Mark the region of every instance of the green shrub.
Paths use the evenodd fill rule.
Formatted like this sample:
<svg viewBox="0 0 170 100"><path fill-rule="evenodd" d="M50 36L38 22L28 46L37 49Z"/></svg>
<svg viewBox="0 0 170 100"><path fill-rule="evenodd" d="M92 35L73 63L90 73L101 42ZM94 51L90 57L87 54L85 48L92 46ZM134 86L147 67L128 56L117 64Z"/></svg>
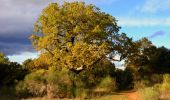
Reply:
<svg viewBox="0 0 170 100"><path fill-rule="evenodd" d="M82 87L78 87L77 86L76 91L75 95L76 93L76 98L83 99L87 98L89 95L88 94L89 90Z"/></svg>
<svg viewBox="0 0 170 100"><path fill-rule="evenodd" d="M28 88L27 84L23 81L21 81L16 85L15 90L16 88L16 94L19 98L20 97L24 98L30 96L32 94L30 94L28 89L26 88Z"/></svg>
<svg viewBox="0 0 170 100"><path fill-rule="evenodd" d="M162 82L163 80L163 75L161 74L154 74L150 76L149 75L150 79L151 85L157 84Z"/></svg>
<svg viewBox="0 0 170 100"><path fill-rule="evenodd" d="M108 76L107 77L103 79L99 85L98 85L96 89L100 91L101 90L102 91L111 92L116 90L116 83L114 79L112 77Z"/></svg>
<svg viewBox="0 0 170 100"><path fill-rule="evenodd" d="M42 70L38 70L34 72L33 72L25 77L25 82L27 86L27 88L29 91L31 93L36 96L44 96L42 95L46 94L46 80L45 73L46 75L46 70L40 69Z"/></svg>
<svg viewBox="0 0 170 100"><path fill-rule="evenodd" d="M42 96L44 96L46 93L47 88L46 75L46 70L41 69L43 70L38 70L33 72L29 74L25 77L24 81L20 81L16 86L16 92L18 96L22 97L35 96L39 96L37 97Z"/></svg>
<svg viewBox="0 0 170 100"><path fill-rule="evenodd" d="M116 70L116 74L115 79L116 77L116 83L118 90L126 90L134 88L134 79L133 70L129 67L124 70L118 69Z"/></svg>
<svg viewBox="0 0 170 100"><path fill-rule="evenodd" d="M140 100L158 100L159 98L159 91L157 87L145 87L147 88L140 89L139 92L139 96Z"/></svg>
<svg viewBox="0 0 170 100"><path fill-rule="evenodd" d="M72 83L70 79L70 75L69 77L68 72L66 69L60 70L55 69L57 68L52 67L48 70L45 70L43 69L35 71L31 73L26 76L23 82L19 82L16 87L17 93L18 94L23 97L28 94L31 94L32 96L39 97L47 95L47 97L51 98L56 97L62 98L65 97L72 97L72 95L73 95L71 91L72 91Z"/></svg>
<svg viewBox="0 0 170 100"><path fill-rule="evenodd" d="M48 84L51 88L51 89L49 88L48 94L50 91L52 95L53 93L53 97L63 97L61 98L66 97L71 97L72 95L71 91L72 83L70 79L70 76L68 75L68 71L67 69L57 70L56 67L52 67L48 70L48 74L46 78Z"/></svg>

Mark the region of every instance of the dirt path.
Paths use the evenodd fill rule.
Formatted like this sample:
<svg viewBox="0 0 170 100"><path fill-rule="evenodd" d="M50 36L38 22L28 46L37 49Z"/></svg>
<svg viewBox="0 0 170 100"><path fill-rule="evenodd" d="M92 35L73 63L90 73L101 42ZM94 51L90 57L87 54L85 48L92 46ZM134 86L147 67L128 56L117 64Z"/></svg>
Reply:
<svg viewBox="0 0 170 100"><path fill-rule="evenodd" d="M129 100L139 100L138 97L138 92L136 91L132 92L130 92L126 94Z"/></svg>

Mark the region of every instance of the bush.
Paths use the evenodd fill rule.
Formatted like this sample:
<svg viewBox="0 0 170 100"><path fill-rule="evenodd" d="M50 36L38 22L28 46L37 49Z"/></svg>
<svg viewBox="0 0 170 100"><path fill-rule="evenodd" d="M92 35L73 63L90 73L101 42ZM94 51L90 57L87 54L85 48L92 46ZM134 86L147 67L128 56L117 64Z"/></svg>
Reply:
<svg viewBox="0 0 170 100"><path fill-rule="evenodd" d="M42 70L38 70L34 72L33 72L25 77L25 83L27 87L26 89L28 89L30 93L34 95L35 96L44 96L42 95L46 94L46 80L45 73L46 75L46 70L40 69ZM24 84L23 86L25 86Z"/></svg>
<svg viewBox="0 0 170 100"><path fill-rule="evenodd" d="M170 100L170 75L169 74L165 74L164 76L163 74L163 82L160 87L160 94L161 92L160 98L164 100Z"/></svg>
<svg viewBox="0 0 170 100"><path fill-rule="evenodd" d="M73 95L71 91L72 91L72 84L70 80L70 76L68 75L68 71L63 69L64 70L57 70L53 67L52 66L49 70L45 70L43 69L35 71L30 74L26 76L23 82L19 82L17 86L16 87L17 93L21 95L20 96L30 95L37 97L37 96L39 97L47 95L48 98L49 96L49 99L55 97L61 98L66 97L72 97L72 95Z"/></svg>
<svg viewBox="0 0 170 100"><path fill-rule="evenodd" d="M134 89L140 89L145 87L145 83L142 81L135 81Z"/></svg>
<svg viewBox="0 0 170 100"><path fill-rule="evenodd" d="M25 98L31 95L29 92L30 91L26 88L28 88L27 84L23 81L21 81L16 85L15 90L16 88L16 95L19 97Z"/></svg>
<svg viewBox="0 0 170 100"><path fill-rule="evenodd" d="M145 86L149 86L149 87L153 86L157 84L159 84L163 82L163 76L160 74L147 74L143 76L141 80L141 81Z"/></svg>
<svg viewBox="0 0 170 100"><path fill-rule="evenodd" d="M21 100L16 96L15 92L15 88L12 86L4 86L0 88L0 100Z"/></svg>
<svg viewBox="0 0 170 100"><path fill-rule="evenodd" d="M170 75L169 74L165 74L163 77L163 82L161 86L161 90L164 91L170 89Z"/></svg>
<svg viewBox="0 0 170 100"><path fill-rule="evenodd" d="M77 87L75 90L75 92L76 98L83 99L87 98L88 96L89 98L89 93L92 93L88 91L90 90L88 89L83 88L85 87Z"/></svg>
<svg viewBox="0 0 170 100"><path fill-rule="evenodd" d="M154 87L150 87L144 88L139 90L139 96L140 100L158 100L159 98L159 92L157 87L156 86Z"/></svg>
<svg viewBox="0 0 170 100"><path fill-rule="evenodd" d="M15 85L18 81L23 80L26 74L27 74L27 70L23 69L21 65L17 63L11 62L7 64L3 63L0 63L0 81L1 79L0 83L0 87L5 86L10 86Z"/></svg>
<svg viewBox="0 0 170 100"><path fill-rule="evenodd" d="M134 79L133 70L131 68L127 68L124 70L117 69L116 72L116 77L115 75L116 80L116 84L118 88L118 90L124 90L133 89L134 87Z"/></svg>
<svg viewBox="0 0 170 100"><path fill-rule="evenodd" d="M103 79L99 85L98 85L96 89L100 91L100 90L103 91L108 92L112 92L116 90L116 83L114 79L112 77L108 76L107 77Z"/></svg>
<svg viewBox="0 0 170 100"><path fill-rule="evenodd" d="M100 60L102 61L98 61L100 62L94 65L93 66L91 69L88 69L83 71L77 75L76 74L77 79L75 80L79 80L80 83L80 80L83 84L85 88L90 89L94 88L99 85L99 84L103 79L104 78L108 76L114 76L115 72L115 68L114 64L111 63L107 60Z"/></svg>
<svg viewBox="0 0 170 100"><path fill-rule="evenodd" d="M165 74L164 76L163 74L163 82L161 84L157 84L151 87L147 87L139 90L139 92L141 100L170 100L170 94L169 96L170 92L170 76L169 74Z"/></svg>
<svg viewBox="0 0 170 100"><path fill-rule="evenodd" d="M72 93L71 90L72 84L70 78L70 76L68 74L68 70L66 69L59 70L55 68L57 67L52 67L48 70L48 74L46 78L49 89L48 87L47 91L48 89L47 94L47 95L51 95L53 97L57 97L61 98L66 97L72 97Z"/></svg>

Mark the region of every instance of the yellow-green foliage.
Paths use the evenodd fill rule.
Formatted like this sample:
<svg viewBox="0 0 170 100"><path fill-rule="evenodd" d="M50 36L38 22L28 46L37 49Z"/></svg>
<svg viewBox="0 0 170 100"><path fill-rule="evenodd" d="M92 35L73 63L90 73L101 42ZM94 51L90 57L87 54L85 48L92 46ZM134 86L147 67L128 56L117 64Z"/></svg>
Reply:
<svg viewBox="0 0 170 100"><path fill-rule="evenodd" d="M159 96L159 92L157 88L155 87L146 87L148 88L144 88L140 90L139 91L139 96L140 100L158 100Z"/></svg>
<svg viewBox="0 0 170 100"><path fill-rule="evenodd" d="M170 75L169 74L165 74L163 77L163 82L161 86L161 90L163 91L170 90Z"/></svg>
<svg viewBox="0 0 170 100"><path fill-rule="evenodd" d="M161 84L157 84L151 87L147 87L139 90L139 98L142 100L160 100L158 99L163 100L170 100L170 76L169 74L165 74L164 76L163 74L163 82Z"/></svg>
<svg viewBox="0 0 170 100"><path fill-rule="evenodd" d="M115 81L112 77L108 76L106 77L105 77L97 87L96 90L99 91L107 92L111 92L115 91L116 87L116 85Z"/></svg>
<svg viewBox="0 0 170 100"><path fill-rule="evenodd" d="M163 77L163 82L160 86L160 98L164 100L169 100L170 98L170 75L169 74L165 74Z"/></svg>

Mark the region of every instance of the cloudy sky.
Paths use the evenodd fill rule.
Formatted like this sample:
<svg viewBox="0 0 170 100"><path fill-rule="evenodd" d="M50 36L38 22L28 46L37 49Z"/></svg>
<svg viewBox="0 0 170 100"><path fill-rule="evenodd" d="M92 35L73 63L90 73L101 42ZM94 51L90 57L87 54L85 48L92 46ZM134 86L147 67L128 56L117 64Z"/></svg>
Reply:
<svg viewBox="0 0 170 100"><path fill-rule="evenodd" d="M126 32L129 37L133 37L134 41L143 37L147 37L157 46L164 46L168 48L170 48L170 12L169 14L170 6L170 0L127 0L129 1L123 0L82 0L89 4L90 2L98 7L103 11L108 13L117 18L118 22L119 23L117 24L123 28L119 31L122 32ZM0 0L1 1L0 6L0 51L5 52L12 61L22 62L24 60L28 58L32 58L37 57L38 54L35 51L32 47L30 42L28 38L33 32L33 25L36 20L40 14L43 8L47 6L49 3L54 2L62 3L64 1L58 0ZM73 0L64 0L67 1L75 1Z"/></svg>

